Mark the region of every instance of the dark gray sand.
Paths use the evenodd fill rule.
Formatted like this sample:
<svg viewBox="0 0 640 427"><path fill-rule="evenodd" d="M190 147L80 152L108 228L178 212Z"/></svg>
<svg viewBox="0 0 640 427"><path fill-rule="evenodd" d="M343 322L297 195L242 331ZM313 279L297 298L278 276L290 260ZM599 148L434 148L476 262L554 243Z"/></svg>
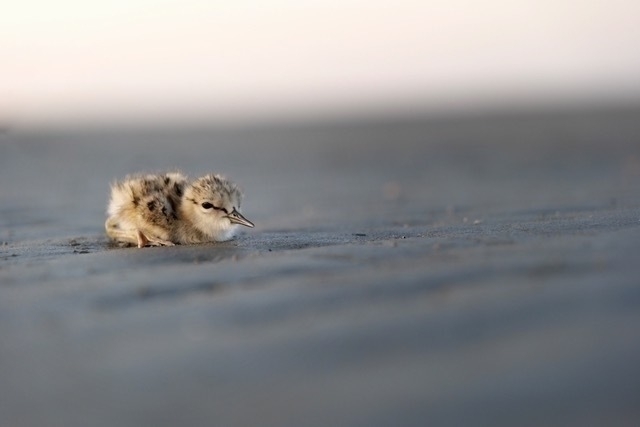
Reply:
<svg viewBox="0 0 640 427"><path fill-rule="evenodd" d="M491 115L461 118L383 120L335 124L209 129L205 128L6 132L0 136L0 422L2 426L423 426L531 426L640 425L640 108ZM243 213L258 226L228 243L164 248L115 248L106 241L102 229L109 182L130 172L160 170L174 166L193 176L212 171L228 173L247 190Z"/></svg>

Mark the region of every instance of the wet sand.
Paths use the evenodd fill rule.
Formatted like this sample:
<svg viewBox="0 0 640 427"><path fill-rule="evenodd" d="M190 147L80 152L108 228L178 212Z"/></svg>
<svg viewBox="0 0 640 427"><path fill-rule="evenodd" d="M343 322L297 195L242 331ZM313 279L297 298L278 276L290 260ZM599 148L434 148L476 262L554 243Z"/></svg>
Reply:
<svg viewBox="0 0 640 427"><path fill-rule="evenodd" d="M393 118L355 122L264 126L8 131L0 137L0 425L30 426L251 425L269 426L508 425L531 426L638 425L640 414L640 107L604 110L552 111L435 118ZM258 226L227 243L163 248L115 248L107 242L102 229L109 182L130 172L179 168L193 177L211 171L229 174L245 188L244 214Z"/></svg>

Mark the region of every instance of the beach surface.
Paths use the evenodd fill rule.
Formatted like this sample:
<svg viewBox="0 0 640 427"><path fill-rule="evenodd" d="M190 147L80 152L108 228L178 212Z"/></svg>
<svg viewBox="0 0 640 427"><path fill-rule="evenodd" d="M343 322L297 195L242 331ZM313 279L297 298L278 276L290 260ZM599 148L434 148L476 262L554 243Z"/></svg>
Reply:
<svg viewBox="0 0 640 427"><path fill-rule="evenodd" d="M4 131L0 140L0 426L174 426L178 425L255 426L516 426L637 426L640 418L640 107L499 113L445 117L401 117L339 122L241 126L176 126ZM245 188L244 215L257 225L226 243L154 248L118 248L107 241L103 228L110 182L134 171L163 171L174 167L193 177L212 172L224 173Z"/></svg>

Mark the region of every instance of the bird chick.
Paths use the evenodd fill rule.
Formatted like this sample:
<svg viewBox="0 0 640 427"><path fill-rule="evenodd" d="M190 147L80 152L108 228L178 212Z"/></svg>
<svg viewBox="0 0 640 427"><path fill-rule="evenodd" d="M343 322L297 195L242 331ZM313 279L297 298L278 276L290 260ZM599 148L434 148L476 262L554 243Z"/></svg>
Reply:
<svg viewBox="0 0 640 427"><path fill-rule="evenodd" d="M239 225L254 227L253 223L245 218L240 212L243 195L239 188L230 181L220 175L209 174L194 181L186 187L178 211L179 220L174 228L173 241L181 244L230 240L236 233Z"/></svg>
<svg viewBox="0 0 640 427"><path fill-rule="evenodd" d="M148 245L159 246L173 246L172 237L173 230L178 220L177 213L187 180L181 173L177 172L162 174L139 174L127 176L124 180L113 184L111 188L111 197L108 208L108 218L105 224L107 235L117 242L128 244L137 244L140 248Z"/></svg>
<svg viewBox="0 0 640 427"><path fill-rule="evenodd" d="M225 241L231 239L237 230L237 225L255 226L240 214L242 194L236 185L220 175L207 175L189 184L182 174L176 172L157 175L137 175L129 176L112 186L107 220L105 226L109 237L118 242L125 244L135 244L139 247L150 246L170 246L178 244L200 243L214 241Z"/></svg>

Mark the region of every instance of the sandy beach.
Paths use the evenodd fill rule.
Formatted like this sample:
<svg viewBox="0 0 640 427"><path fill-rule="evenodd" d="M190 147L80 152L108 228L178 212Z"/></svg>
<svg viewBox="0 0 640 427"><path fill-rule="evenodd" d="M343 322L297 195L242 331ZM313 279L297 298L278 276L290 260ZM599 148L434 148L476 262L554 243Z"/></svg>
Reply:
<svg viewBox="0 0 640 427"><path fill-rule="evenodd" d="M640 106L432 117L394 117L355 121L241 126L176 126L4 131L0 141L0 426L164 426L187 425L246 426L540 426L636 426L640 417ZM162 171L174 167L193 177L214 171L230 176L245 189L244 215L257 225L232 241L219 244L138 249L114 247L102 231L110 182L134 171Z"/></svg>

